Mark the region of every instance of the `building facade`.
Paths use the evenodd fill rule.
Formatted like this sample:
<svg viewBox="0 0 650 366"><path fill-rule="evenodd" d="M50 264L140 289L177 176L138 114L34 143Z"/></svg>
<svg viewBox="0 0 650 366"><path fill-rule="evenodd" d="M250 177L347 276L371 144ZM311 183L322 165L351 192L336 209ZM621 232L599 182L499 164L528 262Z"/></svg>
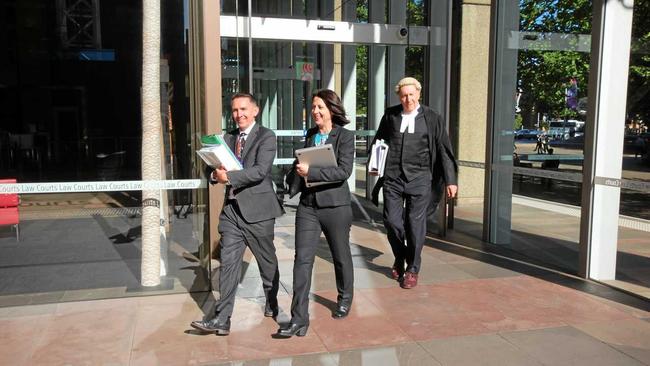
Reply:
<svg viewBox="0 0 650 366"><path fill-rule="evenodd" d="M404 76L416 76L424 86L422 101L444 115L459 163L459 198L444 205L431 218L431 235L494 254L603 282L645 296L649 288L650 218L650 136L647 131L649 97L647 1L579 1L569 9L558 3L551 10L534 1L341 0L201 1L2 0L0 48L0 178L16 178L19 184L5 184L3 193L20 195L20 241L11 225L0 226L0 296L8 304L128 296L159 292L198 292L210 290L218 252L217 218L223 199L222 187L206 187L203 164L196 155L201 136L233 128L229 110L230 95L241 91L252 92L260 103L259 123L275 130L279 145L273 172L278 194L283 195L283 177L310 121L311 94L320 87L335 90L342 98L357 137L356 169L350 180L355 196L367 197L373 182L364 172L367 146L386 107L399 103L391 87ZM160 132L152 136L143 129L143 54L143 15L151 3L159 9L160 33ZM143 249L142 207L154 202L142 197L142 190L152 188L159 192L160 238L160 285L142 286L144 262L152 262ZM153 139L160 143L160 180L142 180L142 147ZM551 137L547 130L558 121L565 133Z"/></svg>

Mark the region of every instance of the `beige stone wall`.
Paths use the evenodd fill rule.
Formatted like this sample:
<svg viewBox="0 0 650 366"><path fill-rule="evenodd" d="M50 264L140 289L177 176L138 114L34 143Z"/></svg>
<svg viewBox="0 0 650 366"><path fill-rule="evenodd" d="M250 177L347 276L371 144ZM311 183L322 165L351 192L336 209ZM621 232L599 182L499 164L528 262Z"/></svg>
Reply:
<svg viewBox="0 0 650 366"><path fill-rule="evenodd" d="M490 0L463 1L462 13L460 79L459 126L458 159L473 162L485 162L486 140L487 100L489 65ZM485 173L483 169L464 167L460 166L459 171L459 204L467 203L482 200L484 193L484 181Z"/></svg>

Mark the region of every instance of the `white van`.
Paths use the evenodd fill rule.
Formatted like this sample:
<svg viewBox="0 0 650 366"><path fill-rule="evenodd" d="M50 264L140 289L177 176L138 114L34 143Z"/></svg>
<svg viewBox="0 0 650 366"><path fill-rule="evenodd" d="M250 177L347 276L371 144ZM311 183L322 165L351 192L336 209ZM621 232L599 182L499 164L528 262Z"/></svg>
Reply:
<svg viewBox="0 0 650 366"><path fill-rule="evenodd" d="M584 128L585 122L583 121L573 120L571 119L566 121L562 120L556 120L550 121L549 126L548 136L556 140L567 140L572 137L580 136L584 134Z"/></svg>

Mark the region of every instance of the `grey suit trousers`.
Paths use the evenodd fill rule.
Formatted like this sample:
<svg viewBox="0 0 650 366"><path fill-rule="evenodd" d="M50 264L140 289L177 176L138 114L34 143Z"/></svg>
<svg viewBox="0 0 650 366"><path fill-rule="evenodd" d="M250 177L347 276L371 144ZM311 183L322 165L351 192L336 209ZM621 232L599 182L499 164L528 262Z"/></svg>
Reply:
<svg viewBox="0 0 650 366"><path fill-rule="evenodd" d="M221 265L219 271L219 284L220 298L216 305L215 316L220 320L224 321L232 315L237 287L241 276L241 267L243 256L246 246L250 248L257 262L261 276L267 303L277 308L277 296L279 285L279 277L278 262L273 242L275 218L254 223L247 223L241 216L236 201L231 200L226 202L222 211L218 228L221 238L220 242L221 250Z"/></svg>

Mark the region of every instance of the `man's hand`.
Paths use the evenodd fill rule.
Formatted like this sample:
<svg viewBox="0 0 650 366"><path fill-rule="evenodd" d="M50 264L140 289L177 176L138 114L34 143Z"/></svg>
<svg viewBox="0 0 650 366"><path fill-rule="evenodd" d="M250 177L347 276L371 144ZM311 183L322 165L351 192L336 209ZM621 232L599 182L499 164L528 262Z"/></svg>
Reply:
<svg viewBox="0 0 650 366"><path fill-rule="evenodd" d="M308 175L309 165L310 164L304 163L300 163L296 165L296 171L298 175L302 177L306 177Z"/></svg>
<svg viewBox="0 0 650 366"><path fill-rule="evenodd" d="M447 193L447 197L449 198L453 198L456 196L458 189L457 185L449 185L446 187Z"/></svg>
<svg viewBox="0 0 650 366"><path fill-rule="evenodd" d="M219 167L219 168L213 171L212 174L212 179L218 182L219 183L225 184L228 182L227 171L224 167Z"/></svg>

